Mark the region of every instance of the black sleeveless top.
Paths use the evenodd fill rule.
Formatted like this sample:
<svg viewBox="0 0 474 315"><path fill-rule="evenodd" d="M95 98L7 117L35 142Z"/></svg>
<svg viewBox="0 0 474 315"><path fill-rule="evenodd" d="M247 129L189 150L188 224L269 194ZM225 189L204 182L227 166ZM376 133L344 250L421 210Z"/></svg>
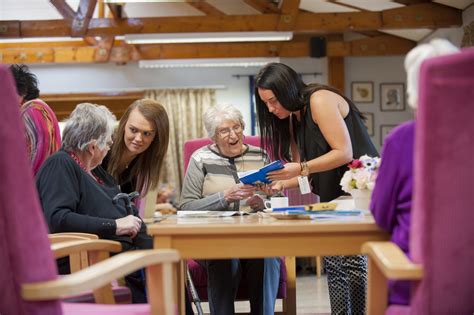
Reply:
<svg viewBox="0 0 474 315"><path fill-rule="evenodd" d="M322 133L318 125L312 120L311 107L308 103L299 123L295 116L292 121L295 140L298 146L301 160L309 161L325 154L332 150ZM341 95L349 103L349 113L344 119L347 128L350 136L354 159L366 154L373 157L378 156L378 152L370 139L360 113L354 110L355 106L349 99ZM341 167L327 171L310 174L310 179L313 193L319 195L321 202L328 202L344 194L340 185L340 181L343 175L348 168L346 164Z"/></svg>

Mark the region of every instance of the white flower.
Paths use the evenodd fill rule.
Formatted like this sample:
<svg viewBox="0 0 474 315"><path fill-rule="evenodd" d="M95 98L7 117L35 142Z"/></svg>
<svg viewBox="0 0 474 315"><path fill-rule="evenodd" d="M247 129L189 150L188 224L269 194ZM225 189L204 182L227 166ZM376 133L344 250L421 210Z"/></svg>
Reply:
<svg viewBox="0 0 474 315"><path fill-rule="evenodd" d="M357 160L352 161L349 165L349 170L345 172L340 182L342 189L346 192L350 193L353 189L368 190L373 190L378 169L380 165L380 158L376 157L375 158L364 155Z"/></svg>

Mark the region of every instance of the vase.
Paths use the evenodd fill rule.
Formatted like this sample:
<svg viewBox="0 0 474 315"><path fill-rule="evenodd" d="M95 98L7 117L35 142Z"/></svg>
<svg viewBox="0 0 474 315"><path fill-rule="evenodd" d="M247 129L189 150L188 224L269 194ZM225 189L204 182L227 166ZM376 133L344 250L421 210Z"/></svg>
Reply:
<svg viewBox="0 0 474 315"><path fill-rule="evenodd" d="M358 210L369 210L371 198L371 193L373 192L369 190L365 190L353 189L351 192L354 202L354 208Z"/></svg>

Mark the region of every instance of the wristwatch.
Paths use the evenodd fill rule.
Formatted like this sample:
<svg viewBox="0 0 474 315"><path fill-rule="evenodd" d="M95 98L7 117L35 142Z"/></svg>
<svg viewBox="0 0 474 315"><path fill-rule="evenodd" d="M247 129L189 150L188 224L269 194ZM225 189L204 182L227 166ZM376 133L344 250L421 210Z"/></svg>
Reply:
<svg viewBox="0 0 474 315"><path fill-rule="evenodd" d="M306 161L304 161L300 163L301 170L300 174L301 176L305 176L305 177L309 175L310 173L310 171Z"/></svg>

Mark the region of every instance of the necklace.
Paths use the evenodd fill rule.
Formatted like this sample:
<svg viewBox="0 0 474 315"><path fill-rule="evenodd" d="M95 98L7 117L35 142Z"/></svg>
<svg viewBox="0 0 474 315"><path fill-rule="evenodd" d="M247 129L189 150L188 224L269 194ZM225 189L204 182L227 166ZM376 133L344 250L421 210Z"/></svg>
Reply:
<svg viewBox="0 0 474 315"><path fill-rule="evenodd" d="M79 165L81 169L89 175L97 182L102 185L105 183L101 180L101 179L91 172L87 171L84 165L80 160L77 155L73 152L67 152L70 157Z"/></svg>

